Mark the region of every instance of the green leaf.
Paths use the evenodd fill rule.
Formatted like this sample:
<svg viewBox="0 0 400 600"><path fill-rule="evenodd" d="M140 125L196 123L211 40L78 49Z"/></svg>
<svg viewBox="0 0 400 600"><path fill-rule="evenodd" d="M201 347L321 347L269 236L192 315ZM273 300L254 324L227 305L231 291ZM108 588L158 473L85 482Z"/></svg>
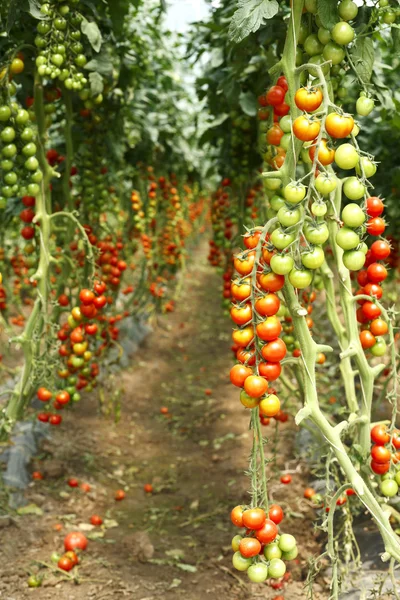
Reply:
<svg viewBox="0 0 400 600"><path fill-rule="evenodd" d="M249 91L250 92L242 92L239 97L239 102L240 106L245 114L249 116L256 116L258 107L256 95Z"/></svg>
<svg viewBox="0 0 400 600"><path fill-rule="evenodd" d="M92 96L97 96L103 92L104 86L103 79L101 75L97 72L92 72L89 74L89 78L91 93Z"/></svg>
<svg viewBox="0 0 400 600"><path fill-rule="evenodd" d="M12 28L18 17L19 13L19 11L18 0L11 0L10 4L9 4L6 28L7 33L9 34Z"/></svg>
<svg viewBox="0 0 400 600"><path fill-rule="evenodd" d="M337 6L337 0L317 0L318 10L318 15L321 21L323 27L329 30L333 28L336 23L340 20L338 15Z"/></svg>
<svg viewBox="0 0 400 600"><path fill-rule="evenodd" d="M183 563L179 563L175 565L182 570L185 571L194 573L197 572L197 568L195 566L188 564Z"/></svg>
<svg viewBox="0 0 400 600"><path fill-rule="evenodd" d="M373 69L374 59L375 56L373 42L371 38L367 37L356 38L355 43L352 48L350 54L357 72L364 83L368 83L370 81Z"/></svg>
<svg viewBox="0 0 400 600"><path fill-rule="evenodd" d="M98 26L94 21L90 22L84 18L81 24L81 28L82 32L88 39L92 47L96 52L100 51L102 43L102 36L100 30Z"/></svg>
<svg viewBox="0 0 400 600"><path fill-rule="evenodd" d="M238 0L238 8L233 15L230 25L228 35L231 41L238 43L250 34L256 32L267 20L271 18L278 12L279 6L276 0Z"/></svg>
<svg viewBox="0 0 400 600"><path fill-rule="evenodd" d="M85 68L90 71L95 71L105 76L112 76L113 72L113 65L110 59L106 54L102 53L95 58L91 60L86 64Z"/></svg>
<svg viewBox="0 0 400 600"><path fill-rule="evenodd" d="M17 509L17 513L20 515L36 515L40 516L43 515L43 510L35 504L33 503L24 506Z"/></svg>

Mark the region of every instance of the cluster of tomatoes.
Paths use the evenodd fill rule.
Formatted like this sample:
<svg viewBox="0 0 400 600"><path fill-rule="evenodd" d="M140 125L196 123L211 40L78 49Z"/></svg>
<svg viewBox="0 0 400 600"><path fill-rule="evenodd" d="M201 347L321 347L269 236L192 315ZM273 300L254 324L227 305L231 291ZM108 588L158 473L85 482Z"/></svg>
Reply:
<svg viewBox="0 0 400 600"><path fill-rule="evenodd" d="M231 513L231 521L237 527L247 529L244 535L236 535L231 542L234 553L232 561L235 568L240 571L246 571L250 580L259 584L269 579L280 579L286 574L286 562L296 559L298 552L295 536L280 532L278 527L284 518L284 513L279 505L274 504L270 506L267 512L262 508L257 507L251 508L236 506Z"/></svg>
<svg viewBox="0 0 400 600"><path fill-rule="evenodd" d="M133 214L134 230L134 235L139 234L143 232L145 227L144 222L145 214L143 209L143 205L140 194L137 190L133 190L131 194L131 206Z"/></svg>
<svg viewBox="0 0 400 600"><path fill-rule="evenodd" d="M43 177L36 154L38 149L35 143L36 131L31 121L29 112L20 105L16 97L17 87L13 82L8 82L7 72L11 75L23 72L24 64L21 59L17 58L10 63L8 71L0 73L0 140L1 150L0 173L1 180L0 195L0 208L4 209L9 198L28 195L34 196L39 193L39 185Z"/></svg>
<svg viewBox="0 0 400 600"><path fill-rule="evenodd" d="M380 489L383 496L388 497L392 497L398 494L400 483L400 471L390 467L397 465L400 461L400 432L396 430L389 432L385 424L377 424L371 430L371 440L373 443L371 450L371 468L374 473L381 476Z"/></svg>
<svg viewBox="0 0 400 600"><path fill-rule="evenodd" d="M258 102L261 107L258 112L258 117L263 124L272 117L266 107L271 106L273 110L273 125L266 131L266 141L268 146L268 150L264 155L265 162L275 169L279 169L283 164L285 160L290 141L290 137L289 133L284 131L278 121L285 122L282 118L287 116L290 110L290 106L285 101L285 97L288 90L287 80L284 76L280 76L277 81L276 85L272 86L267 92L259 97ZM260 125L262 131L265 130L264 126Z"/></svg>
<svg viewBox="0 0 400 600"><path fill-rule="evenodd" d="M231 382L236 386L241 388L240 401L247 408L259 407L260 416L268 418L276 416L280 411L280 401L268 383L279 378L281 371L281 363L287 352L286 343L279 337L282 331L282 326L278 315L281 303L276 293L284 286L284 277L263 269L270 260L270 252L264 243L258 266L256 263L256 248L260 241L261 228L255 228L243 237L247 250L234 256L234 265L237 275L232 282L231 293L233 304L231 311L231 318L238 327L232 334L233 341L237 348L237 358L239 362L230 371ZM256 271L255 284L253 278L254 269Z"/></svg>

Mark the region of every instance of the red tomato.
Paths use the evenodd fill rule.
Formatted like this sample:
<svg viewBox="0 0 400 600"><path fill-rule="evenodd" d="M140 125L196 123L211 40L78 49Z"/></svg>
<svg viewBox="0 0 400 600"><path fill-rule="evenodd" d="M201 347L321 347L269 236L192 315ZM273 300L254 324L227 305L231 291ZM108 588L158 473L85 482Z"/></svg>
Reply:
<svg viewBox="0 0 400 600"><path fill-rule="evenodd" d="M243 511L243 526L250 530L257 530L262 528L266 520L266 516L265 511L261 508L251 508Z"/></svg>
<svg viewBox="0 0 400 600"><path fill-rule="evenodd" d="M371 457L373 462L381 464L389 462L391 458L391 452L389 449L382 445L377 445L377 444L372 447L371 452Z"/></svg>
<svg viewBox="0 0 400 600"><path fill-rule="evenodd" d="M99 526L102 525L103 521L101 517L100 516L95 514L96 515L92 515L90 519L90 523L95 526Z"/></svg>
<svg viewBox="0 0 400 600"><path fill-rule="evenodd" d="M271 519L267 519L262 527L256 531L256 536L259 541L264 544L272 543L276 537L278 533L278 527Z"/></svg>
<svg viewBox="0 0 400 600"><path fill-rule="evenodd" d="M276 86L273 86L267 91L266 95L266 99L268 104L274 106L276 106L280 104L284 101L285 94L285 90L281 87L278 85L274 85Z"/></svg>
<svg viewBox="0 0 400 600"><path fill-rule="evenodd" d="M390 442L390 436L388 432L387 433L387 429L386 425L382 424L377 424L379 425L375 425L371 430L371 434L370 432L371 439L375 444L380 445L384 445Z"/></svg>
<svg viewBox="0 0 400 600"><path fill-rule="evenodd" d="M68 551L77 549L82 550L86 550L88 543L88 541L85 535L81 532L70 532L64 539L64 548Z"/></svg>
<svg viewBox="0 0 400 600"><path fill-rule="evenodd" d="M268 518L272 521L277 525L283 520L284 516L283 510L280 506L276 504L272 504L269 509Z"/></svg>
<svg viewBox="0 0 400 600"><path fill-rule="evenodd" d="M243 527L243 511L244 513L242 506L239 505L232 509L230 517L233 524L238 527Z"/></svg>
<svg viewBox="0 0 400 600"><path fill-rule="evenodd" d="M280 479L281 483L286 484L290 484L292 482L292 478L290 474L283 474Z"/></svg>

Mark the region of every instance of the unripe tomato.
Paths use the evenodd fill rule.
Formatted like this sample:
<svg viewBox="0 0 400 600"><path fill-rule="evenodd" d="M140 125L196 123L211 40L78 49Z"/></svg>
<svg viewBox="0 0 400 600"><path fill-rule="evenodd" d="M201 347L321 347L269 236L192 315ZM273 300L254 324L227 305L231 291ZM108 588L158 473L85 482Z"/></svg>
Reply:
<svg viewBox="0 0 400 600"><path fill-rule="evenodd" d="M252 559L250 558L246 558L242 556L241 552L237 551L238 552L235 552L232 558L232 563L235 569L241 571L247 571L252 564Z"/></svg>
<svg viewBox="0 0 400 600"><path fill-rule="evenodd" d="M398 494L399 488L399 487L396 481L392 479L389 479L382 481L380 485L380 489L382 493L385 497L393 497Z"/></svg>
<svg viewBox="0 0 400 600"><path fill-rule="evenodd" d="M356 106L356 112L361 116L367 116L371 113L374 108L374 100L365 96L361 96L357 99Z"/></svg>
<svg viewBox="0 0 400 600"><path fill-rule="evenodd" d="M261 400L259 405L259 409L261 414L266 417L273 417L278 414L281 406L279 398L274 394L270 394Z"/></svg>
<svg viewBox="0 0 400 600"><path fill-rule="evenodd" d="M331 31L331 37L337 44L342 45L346 45L350 44L353 40L355 36L354 29L346 22L342 21L335 25Z"/></svg>
<svg viewBox="0 0 400 600"><path fill-rule="evenodd" d="M252 565L247 569L247 574L250 580L255 583L260 583L265 582L269 575L269 570L267 565L263 563L257 563Z"/></svg>
<svg viewBox="0 0 400 600"><path fill-rule="evenodd" d="M293 268L289 275L289 280L293 287L299 289L303 289L307 287L311 284L313 276L312 271L305 269L301 269Z"/></svg>
<svg viewBox="0 0 400 600"><path fill-rule="evenodd" d="M273 558L270 562L268 569L268 573L270 578L277 579L282 578L286 571L286 566L282 559L277 558Z"/></svg>
<svg viewBox="0 0 400 600"><path fill-rule="evenodd" d="M347 197L351 200L358 200L362 198L365 194L366 188L362 182L356 177L350 177L345 180L345 182L343 186L343 190Z"/></svg>
<svg viewBox="0 0 400 600"><path fill-rule="evenodd" d="M323 195L327 195L336 189L337 185L337 178L332 175L328 173L320 173L315 180L315 186L318 192Z"/></svg>
<svg viewBox="0 0 400 600"><path fill-rule="evenodd" d="M306 188L302 183L298 182L291 182L285 186L283 191L285 198L289 203L293 204L297 204L302 201L305 197L306 193Z"/></svg>
<svg viewBox="0 0 400 600"><path fill-rule="evenodd" d="M335 153L335 161L339 168L346 170L354 168L358 164L359 160L359 156L357 151L353 145L349 143L345 143L338 147Z"/></svg>
<svg viewBox="0 0 400 600"><path fill-rule="evenodd" d="M343 208L342 212L341 217L345 225L351 228L356 228L361 226L364 222L366 217L364 211L360 207L360 206L354 203L351 203Z"/></svg>

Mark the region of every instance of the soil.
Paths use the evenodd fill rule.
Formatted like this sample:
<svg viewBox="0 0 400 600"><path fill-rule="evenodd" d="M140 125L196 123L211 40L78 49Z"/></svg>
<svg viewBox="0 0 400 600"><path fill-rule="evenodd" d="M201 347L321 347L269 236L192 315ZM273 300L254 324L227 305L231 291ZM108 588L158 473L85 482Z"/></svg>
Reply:
<svg viewBox="0 0 400 600"><path fill-rule="evenodd" d="M220 307L220 276L206 264L206 247L202 246L184 275L185 289L173 313L160 319L126 368L115 377L114 385L122 390L121 418L117 424L99 410L99 395L94 393L65 414L62 426L44 444L40 455L31 467L44 473L44 480L31 483L25 495L32 509L43 514L16 514L0 519L0 599L17 600L33 597L37 600L104 600L118 598L141 600L172 599L201 600L205 598L236 599L258 598L271 599L280 594L291 600L306 598L305 581L308 557L319 554L320 548L313 526L314 513L302 495L308 482L305 465L293 458L294 423L292 419L277 428L279 472L271 472L270 489L274 500L282 505L286 514L281 530L295 534L299 545L299 559L289 563L290 578L279 591L266 584L250 584L245 574L234 571L231 562L230 540L237 532L230 522L230 509L248 499L246 471L250 449L249 414L240 404L237 390L230 384L228 375L232 362L230 348L231 323ZM82 529L90 538L88 548L81 556L81 564L68 575L56 570L50 558L53 552L62 552L65 533ZM28 574L37 572L44 577L41 588L31 589L27 586ZM92 486L88 493L66 484L70 476ZM315 600L329 597L321 577L315 587ZM92 514L101 514L106 526L94 527L89 524ZM292 484L284 485L279 482L280 470L292 473ZM126 496L120 503L113 499L117 489L124 489ZM275 425L264 428L265 435L273 441ZM144 484L153 485L153 493L145 493ZM159 412L162 406L169 407L167 416Z"/></svg>

